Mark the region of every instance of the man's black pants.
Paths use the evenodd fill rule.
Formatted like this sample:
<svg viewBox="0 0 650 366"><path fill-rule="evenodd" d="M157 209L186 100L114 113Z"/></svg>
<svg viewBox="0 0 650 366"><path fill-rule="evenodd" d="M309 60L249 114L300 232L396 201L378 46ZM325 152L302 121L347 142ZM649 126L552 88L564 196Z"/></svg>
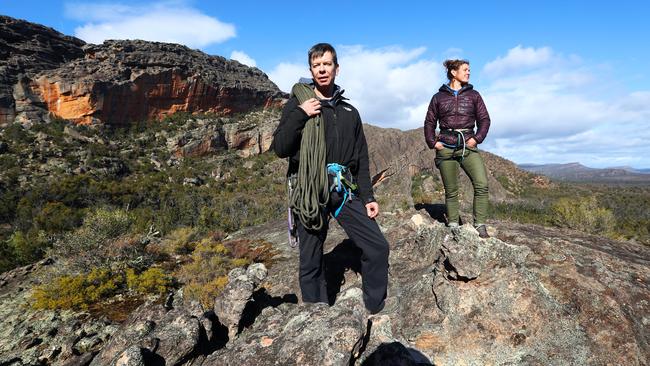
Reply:
<svg viewBox="0 0 650 366"><path fill-rule="evenodd" d="M365 306L370 312L376 312L383 308L387 292L388 278L388 265L389 245L381 232L377 223L369 218L365 207L359 199L355 197L344 205L336 219L349 237L362 252L361 261L362 287ZM298 231L300 254L300 261L299 278L303 302L319 302L328 303L328 298L324 267L323 245L327 235L328 227L327 222L321 231L314 231L306 230L298 219ZM340 205L341 199L336 192L332 192L329 205L330 212L334 212Z"/></svg>

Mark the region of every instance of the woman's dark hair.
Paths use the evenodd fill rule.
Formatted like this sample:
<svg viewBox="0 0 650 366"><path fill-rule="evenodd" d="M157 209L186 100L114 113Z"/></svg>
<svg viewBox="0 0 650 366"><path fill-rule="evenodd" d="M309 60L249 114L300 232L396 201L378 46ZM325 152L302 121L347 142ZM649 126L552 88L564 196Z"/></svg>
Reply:
<svg viewBox="0 0 650 366"><path fill-rule="evenodd" d="M311 59L323 56L327 52L331 52L333 59L334 65L338 66L337 54L333 46L327 43L319 43L311 47L311 48L308 52L308 64L311 68Z"/></svg>
<svg viewBox="0 0 650 366"><path fill-rule="evenodd" d="M449 59L445 61L444 60L443 65L446 69L447 73L447 77L450 81L454 78L451 72L453 70L457 70L464 64L465 64L469 65L469 61L464 59Z"/></svg>

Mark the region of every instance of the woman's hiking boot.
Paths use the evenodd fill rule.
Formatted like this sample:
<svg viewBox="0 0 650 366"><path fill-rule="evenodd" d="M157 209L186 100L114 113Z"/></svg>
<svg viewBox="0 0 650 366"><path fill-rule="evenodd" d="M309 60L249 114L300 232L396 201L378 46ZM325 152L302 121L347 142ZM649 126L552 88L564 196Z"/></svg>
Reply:
<svg viewBox="0 0 650 366"><path fill-rule="evenodd" d="M488 238L490 237L487 231L486 225L480 225L476 227L477 232L478 231L480 239L481 238Z"/></svg>

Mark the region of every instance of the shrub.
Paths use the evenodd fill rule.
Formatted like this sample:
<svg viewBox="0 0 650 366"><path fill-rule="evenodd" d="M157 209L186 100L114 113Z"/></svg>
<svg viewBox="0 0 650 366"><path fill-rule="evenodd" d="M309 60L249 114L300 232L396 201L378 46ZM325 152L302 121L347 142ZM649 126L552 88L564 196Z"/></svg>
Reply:
<svg viewBox="0 0 650 366"><path fill-rule="evenodd" d="M490 202L490 215L500 219L505 219L523 223L531 223L543 225L551 225L549 208L540 203L532 201L515 201L513 202Z"/></svg>
<svg viewBox="0 0 650 366"><path fill-rule="evenodd" d="M53 255L60 258L65 262L74 267L81 269L96 267L103 267L108 268L115 259L108 255L109 247L113 241L119 237L128 233L134 219L132 214L123 210L114 210L98 209L85 218L82 226L76 230L66 234L60 239L55 242L53 250Z"/></svg>
<svg viewBox="0 0 650 366"><path fill-rule="evenodd" d="M83 210L73 209L60 202L48 202L34 218L34 224L37 228L50 233L59 233L71 230L81 224L83 215Z"/></svg>
<svg viewBox="0 0 650 366"><path fill-rule="evenodd" d="M32 230L26 233L19 231L14 232L8 241L8 246L11 250L14 257L15 265L23 265L32 263L42 258L46 250L51 244L51 240L46 236L44 232Z"/></svg>
<svg viewBox="0 0 650 366"><path fill-rule="evenodd" d="M155 248L154 250L167 255L184 254L190 254L196 247L195 238L197 234L196 230L190 227L181 227L174 230L170 233L159 243L155 244Z"/></svg>
<svg viewBox="0 0 650 366"><path fill-rule="evenodd" d="M196 281L188 283L184 288L184 295L189 299L197 300L204 308L208 309L214 307L214 300L223 290L228 283L228 279L227 275L222 275L206 282L198 282Z"/></svg>
<svg viewBox="0 0 650 366"><path fill-rule="evenodd" d="M17 265L15 256L12 249L9 245L7 240L0 240L0 273L7 271L13 268Z"/></svg>
<svg viewBox="0 0 650 366"><path fill-rule="evenodd" d="M552 220L555 225L599 234L611 234L615 228L615 219L611 211L605 208L599 206L597 200L593 195L588 197L564 197L557 200L551 207L551 211L553 216Z"/></svg>
<svg viewBox="0 0 650 366"><path fill-rule="evenodd" d="M429 171L424 171L423 174L417 174L411 177L411 195L414 204L433 204L441 199L440 193L442 192L442 186Z"/></svg>
<svg viewBox="0 0 650 366"><path fill-rule="evenodd" d="M114 274L107 269L95 268L87 274L61 276L55 279L51 283L35 287L32 296L32 307L36 309L64 309L87 310L90 305L115 295L118 291L124 285L125 279L122 274Z"/></svg>
<svg viewBox="0 0 650 366"><path fill-rule="evenodd" d="M171 278L165 274L163 270L159 268L150 268L138 275L133 269L126 269L126 278L127 286L130 290L142 295L147 295L151 294L160 295L166 293L172 284Z"/></svg>
<svg viewBox="0 0 650 366"><path fill-rule="evenodd" d="M223 244L228 250L234 258L243 258L248 260L247 265L253 262L259 262L270 263L277 252L273 249L273 245L269 242L261 239L255 240L240 239L224 242ZM238 267L239 265L233 266Z"/></svg>
<svg viewBox="0 0 650 366"><path fill-rule="evenodd" d="M215 296L218 296L228 282L227 274L233 268L246 266L255 261L262 260L269 261L273 254L270 243L260 240L253 241L247 240L238 240L224 243L216 241L211 237L203 239L199 242L191 256L191 262L184 265L178 270L178 277L184 284L184 291L187 298L199 301L206 308L212 308Z"/></svg>

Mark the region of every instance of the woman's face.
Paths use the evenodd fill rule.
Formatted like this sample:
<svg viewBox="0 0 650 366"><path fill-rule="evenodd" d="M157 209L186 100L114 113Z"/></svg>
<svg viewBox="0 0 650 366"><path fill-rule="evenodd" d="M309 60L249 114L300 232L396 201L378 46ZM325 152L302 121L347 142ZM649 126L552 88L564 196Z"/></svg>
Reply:
<svg viewBox="0 0 650 366"><path fill-rule="evenodd" d="M469 82L470 74L470 68L468 64L463 64L456 70L452 70L451 73L455 80L456 80L464 84Z"/></svg>

